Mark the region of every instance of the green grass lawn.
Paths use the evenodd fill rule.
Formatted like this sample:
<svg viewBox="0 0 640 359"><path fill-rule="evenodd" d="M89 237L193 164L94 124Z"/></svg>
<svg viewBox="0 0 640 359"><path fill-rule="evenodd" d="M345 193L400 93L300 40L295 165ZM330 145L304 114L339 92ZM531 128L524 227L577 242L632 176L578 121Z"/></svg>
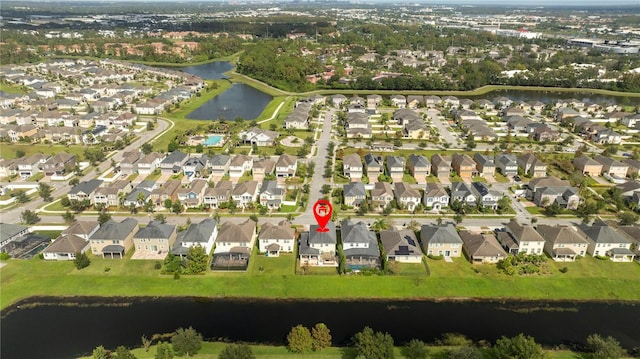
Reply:
<svg viewBox="0 0 640 359"><path fill-rule="evenodd" d="M302 354L294 353L290 352L285 346L261 345L251 344L250 346L255 357L259 359L275 359L298 358L302 357L306 358L323 359L345 359L345 348L337 347L330 347L318 352L313 351ZM216 359L220 353L228 344L221 342L203 342L201 348L198 353L191 357L195 359ZM585 357L580 353L574 352L567 350L548 350L549 359L580 359ZM141 359L151 359L155 358L157 345L153 344L147 352L142 348L137 348L130 350L135 357ZM451 347L437 346L428 346L428 351L431 358L440 359L445 358L444 353ZM406 358L403 354L402 347L396 346L394 349L394 354L395 358ZM490 359L492 355L491 349L481 349L484 358ZM92 359L90 355L81 359ZM395 343L399 345L403 343Z"/></svg>
<svg viewBox="0 0 640 359"><path fill-rule="evenodd" d="M366 276L338 276L335 268L310 268L306 275L293 275L294 270L301 273L292 256L285 255L281 258L254 257L249 271L245 273L208 272L201 276L182 276L178 281L153 269L155 261L111 260L93 257L89 268L78 271L68 262L46 262L36 258L28 261L11 259L0 270L0 302L2 309L20 299L36 295L68 296L79 295L112 296L166 296L173 295L223 297L231 296L273 298L386 298L405 299L457 297L542 299L559 300L563 299L640 300L640 265L636 263L616 263L585 257L574 263L548 263L550 274L544 276L510 277L502 274L492 265L473 266L460 257L452 263L428 260L431 275L417 282L414 275ZM566 266L569 270L566 274L560 273L559 269ZM261 272L257 270L261 264L265 269ZM107 273L105 267L111 267Z"/></svg>
<svg viewBox="0 0 640 359"><path fill-rule="evenodd" d="M61 152L65 152L76 155L78 158L83 159L84 157L83 153L85 149L85 147L81 145L73 145L67 146L65 145L41 144L11 143L2 143L0 145L2 148L2 156L6 159L12 159L16 158L16 151L20 150L24 151L26 157L34 154L41 153L47 154L52 156Z"/></svg>

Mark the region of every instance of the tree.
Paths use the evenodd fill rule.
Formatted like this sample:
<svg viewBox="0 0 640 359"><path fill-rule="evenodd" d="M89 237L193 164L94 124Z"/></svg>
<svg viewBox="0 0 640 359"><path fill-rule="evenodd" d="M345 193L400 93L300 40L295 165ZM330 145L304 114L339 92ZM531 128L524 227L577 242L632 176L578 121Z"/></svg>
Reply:
<svg viewBox="0 0 640 359"><path fill-rule="evenodd" d="M16 159L24 157L26 155L25 151L24 151L20 149L19 149L15 151L15 157Z"/></svg>
<svg viewBox="0 0 640 359"><path fill-rule="evenodd" d="M228 344L220 353L218 356L218 359L254 359L255 357L252 351L251 347L245 344Z"/></svg>
<svg viewBox="0 0 640 359"><path fill-rule="evenodd" d="M594 359L615 359L620 358L625 355L625 351L621 348L619 342L614 338L610 336L606 337L607 338L603 337L598 334L592 334L587 337L587 350L591 353Z"/></svg>
<svg viewBox="0 0 640 359"><path fill-rule="evenodd" d="M635 223L638 221L639 217L637 214L630 212L618 212L618 217L620 220L619 224L623 226L636 224Z"/></svg>
<svg viewBox="0 0 640 359"><path fill-rule="evenodd" d="M30 200L29 198L23 190L18 190L20 191L17 191L14 197L16 202L19 203L25 203L29 201Z"/></svg>
<svg viewBox="0 0 640 359"><path fill-rule="evenodd" d="M21 221L26 224L28 225L32 225L40 221L40 217L38 216L36 212L30 210L26 210L21 213Z"/></svg>
<svg viewBox="0 0 640 359"><path fill-rule="evenodd" d="M102 225L110 220L111 220L111 214L105 211L101 211L98 216L97 220L100 225Z"/></svg>
<svg viewBox="0 0 640 359"><path fill-rule="evenodd" d="M53 191L53 188L49 185L43 182L39 183L38 192L41 198L46 202L50 202L52 201L52 197L51 195Z"/></svg>
<svg viewBox="0 0 640 359"><path fill-rule="evenodd" d="M86 254L80 252L76 252L74 261L74 265L76 269L80 270L89 266L90 264L90 260Z"/></svg>
<svg viewBox="0 0 640 359"><path fill-rule="evenodd" d="M182 212L182 205L180 201L179 200L175 200L177 201L173 202L171 208L172 212L178 214Z"/></svg>
<svg viewBox="0 0 640 359"><path fill-rule="evenodd" d="M136 359L135 355L132 354L130 350L123 346L119 346L113 354L111 355L111 359Z"/></svg>
<svg viewBox="0 0 640 359"><path fill-rule="evenodd" d="M166 216L164 214L158 213L160 214L157 214L153 217L154 221L157 221L163 224L166 223Z"/></svg>
<svg viewBox="0 0 640 359"><path fill-rule="evenodd" d="M471 346L463 346L461 347L447 350L445 353L445 359L482 359L483 355L478 348Z"/></svg>
<svg viewBox="0 0 640 359"><path fill-rule="evenodd" d="M191 356L197 353L201 348L203 339L201 334L197 332L194 328L190 327L186 329L180 327L175 331L173 336L171 337L171 341L174 352L179 356L188 355L186 356Z"/></svg>
<svg viewBox="0 0 640 359"><path fill-rule="evenodd" d="M76 177L72 178L69 182L69 184L72 188L73 187L79 184L80 182L78 178Z"/></svg>
<svg viewBox="0 0 640 359"><path fill-rule="evenodd" d="M156 352L155 359L173 359L174 355L173 350L170 344L165 342L159 342L156 348Z"/></svg>
<svg viewBox="0 0 640 359"><path fill-rule="evenodd" d="M460 224L463 220L464 218L461 214L457 214L453 216L453 219L456 224Z"/></svg>
<svg viewBox="0 0 640 359"><path fill-rule="evenodd" d="M494 356L498 359L544 359L548 357L542 348L541 345L536 343L533 337L526 336L522 333L512 338L503 337L497 340L496 344L494 347Z"/></svg>
<svg viewBox="0 0 640 359"><path fill-rule="evenodd" d="M62 216L63 219L66 224L70 224L74 222L75 221L75 217L74 213L73 213L68 210L66 210L66 211Z"/></svg>
<svg viewBox="0 0 640 359"><path fill-rule="evenodd" d="M332 337L329 328L323 323L318 323L311 329L312 341L312 347L314 351L320 351L325 348L332 346Z"/></svg>
<svg viewBox="0 0 640 359"><path fill-rule="evenodd" d="M187 273L194 274L199 274L204 273L207 269L209 257L204 248L200 245L196 245L189 248L187 254Z"/></svg>
<svg viewBox="0 0 640 359"><path fill-rule="evenodd" d="M355 334L353 340L354 345L357 355L369 359L393 359L394 357L393 347L394 343L393 338L387 333L375 332L369 327L365 327L362 331Z"/></svg>
<svg viewBox="0 0 640 359"><path fill-rule="evenodd" d="M406 358L419 359L425 359L429 357L428 349L425 343L417 339L413 339L404 347L403 354Z"/></svg>
<svg viewBox="0 0 640 359"><path fill-rule="evenodd" d="M108 359L111 357L111 353L102 346L99 346L95 348L92 353L92 357L95 359Z"/></svg>
<svg viewBox="0 0 640 359"><path fill-rule="evenodd" d="M148 142L147 142L143 144L142 145L140 148L141 152L146 155L150 154L153 150L153 146Z"/></svg>
<svg viewBox="0 0 640 359"><path fill-rule="evenodd" d="M379 218L374 221L371 227L374 231L379 231L387 229L390 227L389 223L383 218Z"/></svg>
<svg viewBox="0 0 640 359"><path fill-rule="evenodd" d="M292 352L297 353L303 353L312 349L312 338L309 329L302 325L297 325L291 329L287 336L288 349Z"/></svg>

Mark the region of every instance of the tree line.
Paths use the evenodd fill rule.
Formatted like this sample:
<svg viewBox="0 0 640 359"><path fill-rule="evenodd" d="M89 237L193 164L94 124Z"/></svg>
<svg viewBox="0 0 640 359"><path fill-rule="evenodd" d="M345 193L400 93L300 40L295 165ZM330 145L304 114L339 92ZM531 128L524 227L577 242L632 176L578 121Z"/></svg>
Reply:
<svg viewBox="0 0 640 359"><path fill-rule="evenodd" d="M446 349L435 349L418 339L413 339L403 344L400 348L402 357L414 359L428 359L432 358L449 359L481 359L490 357L497 359L548 359L551 355L532 337L521 333L512 337L502 336L492 345L485 341L475 343L463 335L454 333L446 333L433 344ZM150 339L143 335L141 339L145 352L149 352L152 344L156 343L155 359L170 359L177 357L196 355L202 347L203 337L193 327L188 328L179 328L173 333L155 335ZM367 326L351 338L349 346L343 349L343 358L354 359L395 359L395 345L393 337L387 332L377 331ZM312 352L318 352L332 346L331 330L323 323L317 323L310 329L302 324L292 327L286 338L288 350L294 355L303 356ZM581 348L585 353L584 359L618 359L629 355L640 359L640 348L635 348L628 354L614 337L591 334L586 339L586 344ZM251 347L244 343L231 343L226 345L218 355L218 359L252 359L256 357ZM92 359L133 359L137 357L127 347L121 346L112 351L106 349L101 345L93 350Z"/></svg>

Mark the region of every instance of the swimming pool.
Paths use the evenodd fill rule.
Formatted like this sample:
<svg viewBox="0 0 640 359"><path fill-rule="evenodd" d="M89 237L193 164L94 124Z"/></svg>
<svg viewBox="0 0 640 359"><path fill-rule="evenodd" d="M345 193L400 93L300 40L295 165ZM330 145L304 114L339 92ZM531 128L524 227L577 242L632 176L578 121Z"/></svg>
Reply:
<svg viewBox="0 0 640 359"><path fill-rule="evenodd" d="M203 144L206 146L214 146L219 144L223 138L223 136L219 135L210 135L204 142Z"/></svg>

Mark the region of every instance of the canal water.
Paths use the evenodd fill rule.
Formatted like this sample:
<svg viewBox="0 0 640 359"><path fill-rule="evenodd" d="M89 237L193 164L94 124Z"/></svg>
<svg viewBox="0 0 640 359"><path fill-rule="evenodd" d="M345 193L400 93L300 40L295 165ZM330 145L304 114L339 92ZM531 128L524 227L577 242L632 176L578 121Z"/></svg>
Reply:
<svg viewBox="0 0 640 359"><path fill-rule="evenodd" d="M141 336L173 332L176 328L192 326L207 339L283 344L291 327L300 324L310 326L323 321L331 329L334 345L348 345L350 338L365 326L390 333L398 346L414 338L430 342L448 332L461 333L473 339L494 341L501 336L512 336L522 333L535 337L536 341L546 345L581 344L589 334L596 333L616 337L626 349L640 346L640 334L638 327L640 304L626 303L487 301L339 301L260 300L191 298L83 298L79 299L40 298L25 301L3 312L1 322L1 355L2 359L23 358L68 358L87 353L100 344L110 349L120 345L139 348Z"/></svg>
<svg viewBox="0 0 640 359"><path fill-rule="evenodd" d="M208 101L198 108L187 115L186 118L190 119L205 120L233 120L240 118L247 120L252 120L257 118L264 110L273 98L269 95L243 83L234 83L230 88Z"/></svg>

